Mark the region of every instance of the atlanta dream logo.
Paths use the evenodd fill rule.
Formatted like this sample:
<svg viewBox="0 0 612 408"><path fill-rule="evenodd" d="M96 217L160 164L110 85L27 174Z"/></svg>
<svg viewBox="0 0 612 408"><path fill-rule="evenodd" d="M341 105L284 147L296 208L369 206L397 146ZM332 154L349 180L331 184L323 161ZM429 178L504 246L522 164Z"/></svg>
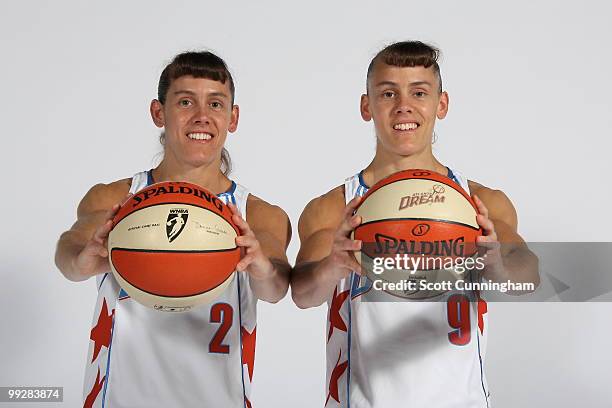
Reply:
<svg viewBox="0 0 612 408"><path fill-rule="evenodd" d="M420 192L414 193L411 195L402 197L399 206L399 210L416 206L427 204L444 203L445 199L445 194L444 196L445 188L441 185L437 184L432 187L432 191Z"/></svg>
<svg viewBox="0 0 612 408"><path fill-rule="evenodd" d="M171 208L167 218L166 227L166 231L169 242L173 242L182 232L186 224L188 217L188 209L184 208Z"/></svg>

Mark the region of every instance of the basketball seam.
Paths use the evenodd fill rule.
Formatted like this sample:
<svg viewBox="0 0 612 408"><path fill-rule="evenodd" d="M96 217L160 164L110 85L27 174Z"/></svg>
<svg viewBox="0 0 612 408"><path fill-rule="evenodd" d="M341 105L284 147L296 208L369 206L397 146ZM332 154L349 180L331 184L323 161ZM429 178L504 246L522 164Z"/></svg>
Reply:
<svg viewBox="0 0 612 408"><path fill-rule="evenodd" d="M221 249L199 250L183 250L161 249L145 249L133 248L113 247L111 250L111 255L114 250L119 250L135 252L143 252L166 253L203 253L218 252L233 251L239 248L235 246L231 248Z"/></svg>
<svg viewBox="0 0 612 408"><path fill-rule="evenodd" d="M361 227L371 224L379 222L398 221L418 221L439 222L444 223L464 226L468 228L477 231L481 228L476 228L467 224L456 221L446 220L442 219L424 218L412 218L408 217L406 218L388 218L375 220L366 222L359 225L355 228L355 232Z"/></svg>

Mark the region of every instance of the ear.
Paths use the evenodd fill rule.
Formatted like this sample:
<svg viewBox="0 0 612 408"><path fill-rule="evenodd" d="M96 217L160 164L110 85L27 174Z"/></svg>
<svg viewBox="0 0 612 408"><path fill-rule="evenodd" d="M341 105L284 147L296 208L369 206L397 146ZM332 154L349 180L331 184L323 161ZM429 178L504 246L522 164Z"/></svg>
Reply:
<svg viewBox="0 0 612 408"><path fill-rule="evenodd" d="M150 113L153 121L155 125L159 128L163 128L165 125L165 121L163 109L163 104L159 100L155 99L151 101L150 108Z"/></svg>
<svg viewBox="0 0 612 408"><path fill-rule="evenodd" d="M370 111L369 102L369 96L366 94L362 94L361 97L360 103L360 107L361 117L362 117L364 121L371 121L372 119L372 115Z"/></svg>
<svg viewBox="0 0 612 408"><path fill-rule="evenodd" d="M446 116L448 112L449 102L449 98L448 93L445 91L440 94L440 98L436 115L438 119L444 119Z"/></svg>
<svg viewBox="0 0 612 408"><path fill-rule="evenodd" d="M228 130L231 133L235 132L237 129L239 118L239 106L235 104L232 108L231 116L229 125Z"/></svg>

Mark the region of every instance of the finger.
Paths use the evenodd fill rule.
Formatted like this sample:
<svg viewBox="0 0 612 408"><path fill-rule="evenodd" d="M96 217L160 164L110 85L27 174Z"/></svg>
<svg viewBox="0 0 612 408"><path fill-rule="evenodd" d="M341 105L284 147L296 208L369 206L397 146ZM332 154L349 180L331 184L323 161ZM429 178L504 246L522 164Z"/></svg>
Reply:
<svg viewBox="0 0 612 408"><path fill-rule="evenodd" d="M479 213L483 215L488 218L488 210L487 208L479 197L475 194L472 196L477 208Z"/></svg>
<svg viewBox="0 0 612 408"><path fill-rule="evenodd" d="M247 255L243 258L240 261L235 268L239 271L245 271L248 266L253 262L254 258L254 256L249 254L250 255Z"/></svg>
<svg viewBox="0 0 612 408"><path fill-rule="evenodd" d="M101 245L98 250L98 255L102 257L108 257L109 255L108 249L106 246L102 245Z"/></svg>
<svg viewBox="0 0 612 408"><path fill-rule="evenodd" d="M110 220L114 219L115 216L121 207L121 205L119 204L114 204L105 214L105 218L106 220Z"/></svg>
<svg viewBox="0 0 612 408"><path fill-rule="evenodd" d="M496 249L500 248L501 244L497 241L497 239L490 236L479 236L477 239L476 243L478 247L489 249Z"/></svg>
<svg viewBox="0 0 612 408"><path fill-rule="evenodd" d="M360 225L362 221L362 216L354 215L347 219L344 219L340 225L337 231L336 238L345 237L359 225Z"/></svg>
<svg viewBox="0 0 612 408"><path fill-rule="evenodd" d="M232 203L229 203L227 204L230 209L232 213L232 214L237 215L241 215L239 210L236 205Z"/></svg>
<svg viewBox="0 0 612 408"><path fill-rule="evenodd" d="M92 238L94 241L100 244L103 244L105 239L107 238L113 225L113 221L109 218L106 222L96 229Z"/></svg>
<svg viewBox="0 0 612 408"><path fill-rule="evenodd" d="M352 230L362 223L362 217L359 215L353 215L349 220L349 226L350 226Z"/></svg>
<svg viewBox="0 0 612 408"><path fill-rule="evenodd" d="M236 214L232 215L232 220L239 229L241 233L241 235L247 235L254 236L254 234L251 229L249 225L240 215Z"/></svg>
<svg viewBox="0 0 612 408"><path fill-rule="evenodd" d="M90 241L83 249L83 253L88 256L97 256L106 257L108 256L108 252L107 248L103 245L99 243L94 241Z"/></svg>
<svg viewBox="0 0 612 408"><path fill-rule="evenodd" d="M350 200L349 202L346 206L345 211L345 217L348 215L352 215L357 208L361 202L363 198L361 196L357 196Z"/></svg>
<svg viewBox="0 0 612 408"><path fill-rule="evenodd" d="M128 193L123 200L121 204L121 206L125 205L131 198L134 194L132 193Z"/></svg>
<svg viewBox="0 0 612 408"><path fill-rule="evenodd" d="M477 220L478 224L482 227L484 231L487 236L491 235L495 233L495 230L494 223L489 219L485 216L481 214L477 215Z"/></svg>
<svg viewBox="0 0 612 408"><path fill-rule="evenodd" d="M343 238L336 241L334 245L334 249L337 251L357 251L361 250L362 246L362 241L360 240L352 240L345 237L343 237Z"/></svg>
<svg viewBox="0 0 612 408"><path fill-rule="evenodd" d="M345 266L345 267L358 274L359 275L363 275L364 271L362 267L357 261L353 255L352 254L346 259Z"/></svg>
<svg viewBox="0 0 612 408"><path fill-rule="evenodd" d="M242 235L236 238L236 244L241 247L250 248L256 248L260 245L259 244L258 240L253 236L255 235Z"/></svg>
<svg viewBox="0 0 612 408"><path fill-rule="evenodd" d="M239 228L244 234L246 232L243 230L250 230L250 227L247 222L243 219L241 214L237 207L232 203L228 203L228 207L229 207L232 213L232 220Z"/></svg>

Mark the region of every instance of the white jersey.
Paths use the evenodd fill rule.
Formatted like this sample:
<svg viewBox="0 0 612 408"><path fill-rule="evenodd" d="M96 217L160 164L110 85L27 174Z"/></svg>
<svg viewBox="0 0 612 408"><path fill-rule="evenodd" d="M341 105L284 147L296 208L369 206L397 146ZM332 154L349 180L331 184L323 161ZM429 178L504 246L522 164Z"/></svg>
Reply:
<svg viewBox="0 0 612 408"><path fill-rule="evenodd" d="M132 300L119 286L111 273L97 277L98 296L93 319L84 386L84 407L133 408L223 407L250 408L249 396L254 364L256 328L256 299L250 287L246 272L235 272L233 279L222 295L213 304L200 306L185 312L176 313L156 311ZM245 219L248 190L232 181L231 190L218 196L226 203L234 202ZM150 172L140 172L133 177L130 192L135 192L152 183Z"/></svg>
<svg viewBox="0 0 612 408"><path fill-rule="evenodd" d="M353 274L337 283L332 298L328 300L327 343L327 386L325 407L360 408L416 407L441 408L490 408L489 394L483 368L486 345L486 302L473 293L469 296L456 292L442 294L436 301L394 301L390 294L387 302L368 301L373 282L366 277ZM363 196L368 189L360 173L345 181L345 198L347 203L356 196ZM467 179L449 169L447 174L469 193ZM376 290L375 298L380 299L382 293Z"/></svg>

